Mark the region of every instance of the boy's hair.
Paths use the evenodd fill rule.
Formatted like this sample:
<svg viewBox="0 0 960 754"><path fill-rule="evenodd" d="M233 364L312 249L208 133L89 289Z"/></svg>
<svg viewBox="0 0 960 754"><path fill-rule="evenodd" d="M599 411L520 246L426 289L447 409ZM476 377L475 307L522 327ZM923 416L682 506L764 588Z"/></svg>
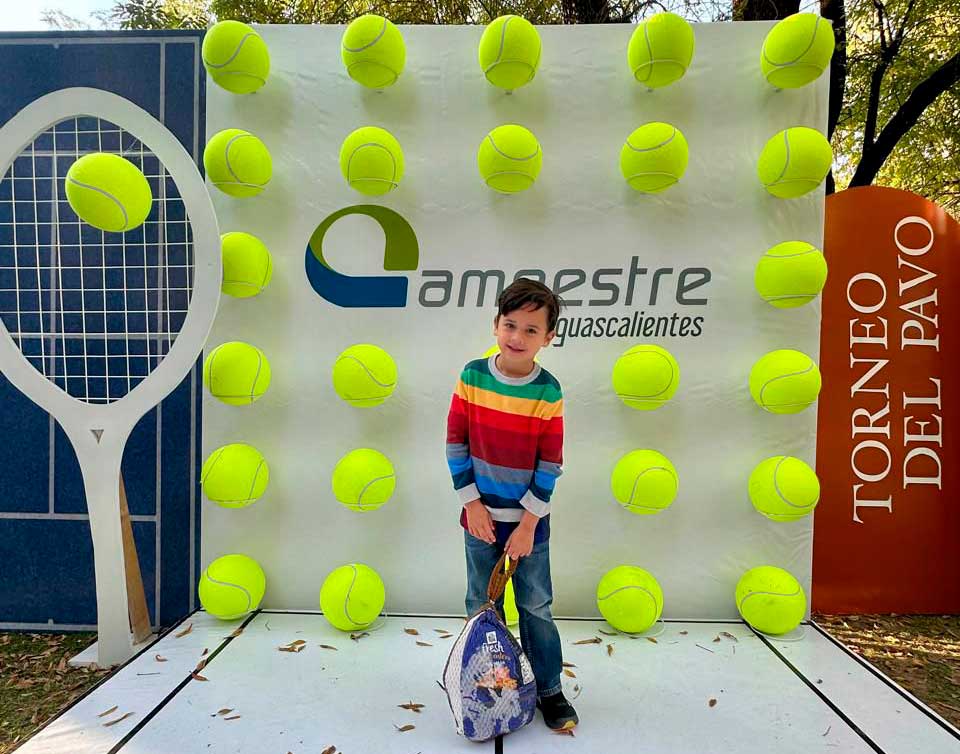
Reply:
<svg viewBox="0 0 960 754"><path fill-rule="evenodd" d="M552 290L542 283L536 280L527 278L519 278L502 291L498 299L498 309L497 318L523 308L530 304L535 304L535 310L545 306L547 318L547 333L552 332L556 329L562 304L561 300Z"/></svg>

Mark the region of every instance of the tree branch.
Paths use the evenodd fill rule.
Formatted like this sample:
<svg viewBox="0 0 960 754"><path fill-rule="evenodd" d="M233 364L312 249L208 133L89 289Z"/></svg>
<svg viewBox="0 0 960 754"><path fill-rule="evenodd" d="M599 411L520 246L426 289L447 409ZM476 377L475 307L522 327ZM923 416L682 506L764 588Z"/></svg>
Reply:
<svg viewBox="0 0 960 754"><path fill-rule="evenodd" d="M865 143L863 154L849 186L870 185L898 142L918 120L925 110L940 95L946 91L960 80L960 51L942 66L914 88L910 95L882 130L875 142L868 147Z"/></svg>

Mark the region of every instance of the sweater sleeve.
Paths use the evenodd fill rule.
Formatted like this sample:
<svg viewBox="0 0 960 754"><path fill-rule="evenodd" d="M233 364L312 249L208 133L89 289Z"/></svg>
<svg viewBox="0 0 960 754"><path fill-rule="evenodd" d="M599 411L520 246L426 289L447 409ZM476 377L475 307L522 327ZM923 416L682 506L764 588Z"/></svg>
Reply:
<svg viewBox="0 0 960 754"><path fill-rule="evenodd" d="M446 458L456 492L462 506L479 498L480 496L475 480L473 465L469 450L469 422L468 405L465 398L466 394L462 376L455 389L448 414L447 427Z"/></svg>
<svg viewBox="0 0 960 754"><path fill-rule="evenodd" d="M520 502L525 508L538 517L542 518L550 513L550 502L557 478L562 474L562 452L564 428L563 421L563 401L562 396L550 406L543 419L538 440L537 459L532 482Z"/></svg>

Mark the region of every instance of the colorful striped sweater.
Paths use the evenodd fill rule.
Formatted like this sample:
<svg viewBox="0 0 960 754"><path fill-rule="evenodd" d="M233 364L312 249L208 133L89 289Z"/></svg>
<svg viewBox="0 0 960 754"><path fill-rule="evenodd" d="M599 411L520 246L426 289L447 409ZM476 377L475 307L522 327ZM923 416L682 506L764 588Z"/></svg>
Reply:
<svg viewBox="0 0 960 754"><path fill-rule="evenodd" d="M533 541L540 542L549 537L550 501L557 477L562 474L563 402L560 383L537 363L530 375L520 378L507 377L496 368L495 356L469 362L462 371L453 396L448 416L446 455L454 486L462 506L479 498L491 514L498 542L505 542L527 510L539 518ZM467 528L466 511L461 508L461 525Z"/></svg>

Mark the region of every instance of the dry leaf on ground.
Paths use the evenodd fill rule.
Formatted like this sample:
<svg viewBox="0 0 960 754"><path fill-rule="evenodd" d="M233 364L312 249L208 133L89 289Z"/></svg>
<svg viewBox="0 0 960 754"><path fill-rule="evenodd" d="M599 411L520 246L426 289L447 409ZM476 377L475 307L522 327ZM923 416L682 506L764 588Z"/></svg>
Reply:
<svg viewBox="0 0 960 754"><path fill-rule="evenodd" d="M407 731L415 729L415 726L411 724L406 724L408 725L400 726L395 726L399 732L407 732Z"/></svg>
<svg viewBox="0 0 960 754"><path fill-rule="evenodd" d="M715 707L717 703L717 699L715 698L711 698L708 703L709 707Z"/></svg>
<svg viewBox="0 0 960 754"><path fill-rule="evenodd" d="M563 673L569 677L574 678L576 678L576 676L571 670L564 668Z"/></svg>
<svg viewBox="0 0 960 754"><path fill-rule="evenodd" d="M409 635L418 636L419 634L418 630L411 628L405 628L403 631Z"/></svg>
<svg viewBox="0 0 960 754"><path fill-rule="evenodd" d="M607 648L607 652L608 656L612 656L612 655L614 651L614 645L608 643Z"/></svg>
<svg viewBox="0 0 960 754"><path fill-rule="evenodd" d="M117 724L130 717L136 713L132 712L128 712L119 718L115 720L103 723L103 727L109 727Z"/></svg>
<svg viewBox="0 0 960 754"><path fill-rule="evenodd" d="M330 645L324 644L323 644L318 645L322 648L335 651L338 651L336 647Z"/></svg>
<svg viewBox="0 0 960 754"><path fill-rule="evenodd" d="M180 632L175 634L175 638L180 638L188 634L192 631L193 623L192 625L192 621L187 627Z"/></svg>
<svg viewBox="0 0 960 754"><path fill-rule="evenodd" d="M416 644L419 646L430 647L434 646L432 644L422 641L417 640Z"/></svg>
<svg viewBox="0 0 960 754"><path fill-rule="evenodd" d="M165 662L168 660L159 654L156 654L154 659L158 662Z"/></svg>
<svg viewBox="0 0 960 754"><path fill-rule="evenodd" d="M595 638L589 639L581 640L574 642L574 645L597 644L601 644L603 640L598 637L593 637Z"/></svg>
<svg viewBox="0 0 960 754"><path fill-rule="evenodd" d="M114 706L106 711L99 714L98 717L103 717L107 716L111 714L118 709L118 705L114 705Z"/></svg>

